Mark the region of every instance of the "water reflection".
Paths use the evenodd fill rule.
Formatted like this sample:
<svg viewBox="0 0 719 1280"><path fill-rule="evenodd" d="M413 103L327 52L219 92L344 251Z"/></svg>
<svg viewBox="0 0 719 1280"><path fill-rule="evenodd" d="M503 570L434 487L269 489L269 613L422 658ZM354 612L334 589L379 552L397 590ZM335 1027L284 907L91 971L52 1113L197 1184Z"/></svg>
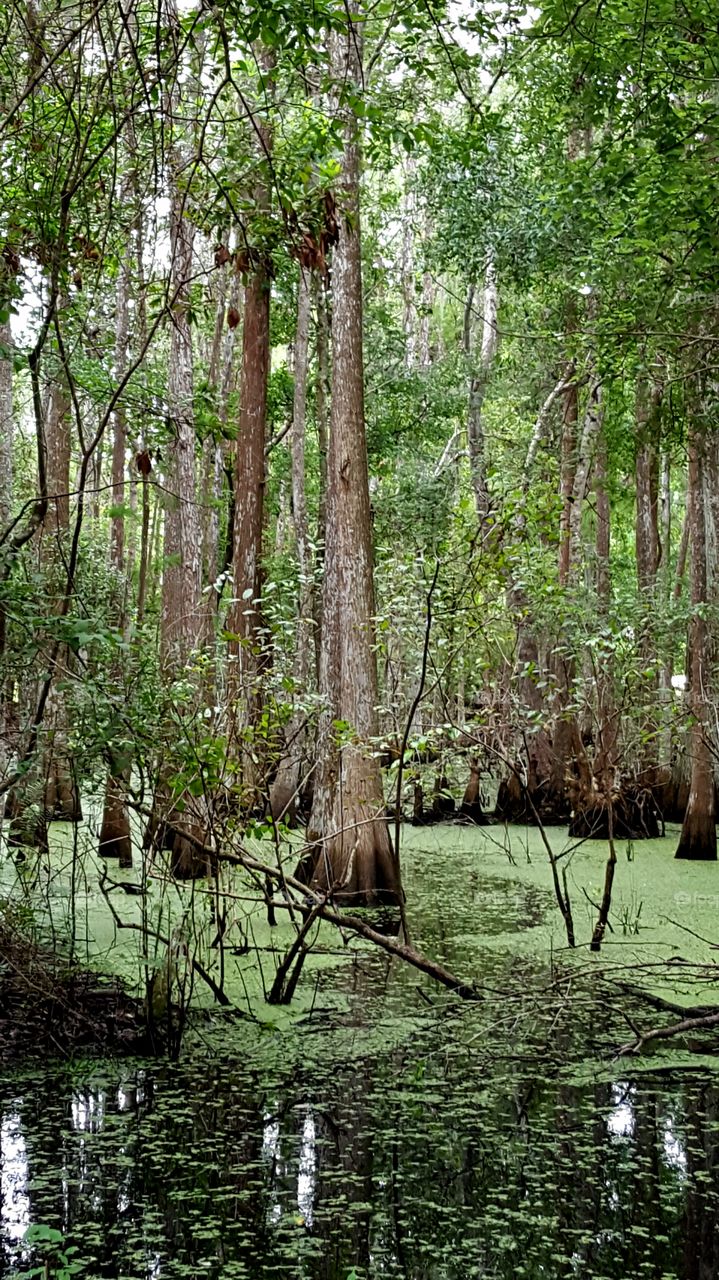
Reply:
<svg viewBox="0 0 719 1280"><path fill-rule="evenodd" d="M31 1210L28 1192L28 1165L26 1148L19 1111L21 1104L20 1100L14 1099L9 1102L9 1109L3 1113L0 1123L0 1200L3 1244L8 1258L15 1262L22 1256L22 1250L19 1246L31 1221Z"/></svg>
<svg viewBox="0 0 719 1280"><path fill-rule="evenodd" d="M715 1280L718 1275L719 1093L710 1074L671 1072L577 1084L570 1070L601 1054L607 1010L589 1002L575 1008L559 993L553 1008L531 955L481 951L481 937L504 928L529 929L541 918L544 903L509 885L491 893L476 875L459 906L439 876L430 876L433 897L417 921L418 942L461 972L470 947L495 996L467 1010L432 991L417 999L416 977L379 956L363 955L330 978L346 999L346 1010L319 1010L300 1033L254 1035L240 1026L175 1066L39 1072L32 1081L0 1088L0 1274L56 1265L47 1253L21 1245L28 1223L51 1225L79 1254L87 1280L350 1280L515 1280L660 1280Z"/></svg>
<svg viewBox="0 0 719 1280"><path fill-rule="evenodd" d="M48 1077L24 1094L5 1100L0 1131L3 1275L37 1260L20 1243L30 1221L56 1226L80 1251L86 1275L96 1277L299 1277L303 1280L347 1280L348 1275L409 1280L463 1280L472 1274L491 1277L652 1276L682 1280L713 1280L719 1273L717 1198L719 1191L719 1091L709 1080L626 1080L584 1087L536 1083L531 1100L518 1109L516 1080L487 1089L486 1075L473 1075L471 1057L432 1068L405 1050L390 1056L277 1080L269 1093L258 1075L226 1064L210 1073L188 1066L79 1085Z"/></svg>

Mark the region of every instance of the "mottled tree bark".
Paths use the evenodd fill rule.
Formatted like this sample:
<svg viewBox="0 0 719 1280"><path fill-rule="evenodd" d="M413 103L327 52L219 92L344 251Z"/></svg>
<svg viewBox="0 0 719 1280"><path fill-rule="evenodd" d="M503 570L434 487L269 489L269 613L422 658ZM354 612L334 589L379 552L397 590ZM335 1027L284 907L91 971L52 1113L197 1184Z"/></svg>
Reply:
<svg viewBox="0 0 719 1280"><path fill-rule="evenodd" d="M265 451L267 396L270 356L270 283L265 269L260 265L249 281L245 294L239 424L235 460L235 500L233 530L233 595L227 625L234 638L230 643L228 685L231 702L230 711L244 790L243 804L251 806L257 802L260 773L252 757L258 754L251 739L262 705L260 678L262 667L261 563L265 474Z"/></svg>
<svg viewBox="0 0 719 1280"><path fill-rule="evenodd" d="M297 305L297 321L294 349L294 389L291 440L292 512L299 581L297 625L293 677L296 697L306 693L310 684L313 642L313 560L310 541L306 495L305 442L311 296L311 283L308 271L300 266ZM306 733L304 729L305 716L301 709L292 716L285 735L285 748L271 791L270 800L272 813L276 817L292 817L299 797L301 770L306 761Z"/></svg>
<svg viewBox="0 0 719 1280"><path fill-rule="evenodd" d="M111 566L115 572L115 602L116 620L120 629L126 626L127 585L125 555L125 520L124 511L127 440L125 408L121 398L115 410L112 461L112 505L110 553ZM132 849L129 816L126 800L126 791L129 780L130 763L126 753L112 750L106 783L103 814L99 838L99 853L101 857L117 857L121 867L132 866ZM115 378L118 383L126 373L129 336L129 307L131 254L127 252L121 265L116 295L115 338Z"/></svg>
<svg viewBox="0 0 719 1280"><path fill-rule="evenodd" d="M379 762L372 753L371 741L377 730L377 674L373 638L373 556L364 414L358 132L356 122L348 112L345 119L345 148L343 162L340 233L333 260L332 294L332 401L328 464L327 515L320 691L325 707L320 726L320 759L308 837L315 842L312 854L304 861L300 872L315 887L329 892L334 898L359 904L400 900L401 884L387 826ZM358 81L361 32L348 15L347 33L337 51L337 76ZM348 725L338 738L337 721Z"/></svg>
<svg viewBox="0 0 719 1280"><path fill-rule="evenodd" d="M115 409L112 458L111 493L113 512L111 524L110 562L119 577L124 570L125 547L125 519L123 510L125 498L125 474L127 439L125 406L121 397ZM127 252L121 264L116 293L115 341L115 380L119 383L124 376L127 366L129 331L129 303L131 256Z"/></svg>
<svg viewBox="0 0 719 1280"><path fill-rule="evenodd" d="M173 437L166 453L166 485L161 627L161 655L166 676L171 679L180 674L202 637L201 556L201 530L195 484L195 427L193 397L193 347L189 313L193 265L194 227L188 206L188 195L185 180L190 161L189 141L178 136L175 124L178 102L174 99L168 104L174 130L170 152L170 233L172 257L170 287L170 343L168 367L168 417ZM204 858L199 857L191 837L206 838L206 798L183 794L176 809L169 802L162 784L156 797L159 822L150 826L149 838L170 848L172 873L183 879L202 874L207 870ZM197 91L195 77L189 79L188 96ZM163 822L168 816L172 821L172 834ZM178 21L173 8L172 21Z"/></svg>
<svg viewBox="0 0 719 1280"><path fill-rule="evenodd" d="M315 410L319 464L318 482L319 486L317 521L317 557L318 567L323 564L326 532L327 457L328 451L328 427L330 391L329 356L329 312L327 294L324 281L319 275L316 280L316 319L317 351L315 395ZM314 598L315 614L315 658L317 678L319 678L322 628L322 591L317 591Z"/></svg>
<svg viewBox="0 0 719 1280"><path fill-rule="evenodd" d="M597 445L603 421L602 394L601 384L595 381L590 386L581 435L576 452L573 469L573 478L569 511L569 533L568 564L563 567L568 575L573 569L576 577L581 567L582 559L582 543L581 538L582 522Z"/></svg>
<svg viewBox="0 0 719 1280"><path fill-rule="evenodd" d="M690 418L690 431L688 443L688 492L691 554L692 562L692 608L689 647L691 656L690 695L692 722L690 730L691 752L691 781L689 797L676 857L688 859L717 860L713 760L709 737L710 730L709 671L710 636L704 608L708 602L707 543L707 517L705 487L706 457L710 443L701 427Z"/></svg>
<svg viewBox="0 0 719 1280"><path fill-rule="evenodd" d="M14 424L13 409L13 367L12 356L13 346L10 319L0 323L0 532L4 531L11 519L12 495ZM0 306L4 302L0 296Z"/></svg>
<svg viewBox="0 0 719 1280"><path fill-rule="evenodd" d="M13 408L13 387L12 336L9 318L0 324L0 535L6 530L11 518L12 502L14 421ZM0 781L4 778L9 762L10 755L9 742L11 730L11 690L8 679L0 681ZM4 607L0 607L0 655L4 654L6 638L6 617ZM5 804L3 800L0 804L0 820L5 812ZM0 307L5 301L0 289ZM0 286L4 283L0 274Z"/></svg>
<svg viewBox="0 0 719 1280"><path fill-rule="evenodd" d="M173 437L167 453L161 645L164 662L169 672L180 670L198 641L201 597L201 539L195 488L195 431L193 401L193 355L189 311L193 256L194 227L187 213L185 192L180 184L182 157L176 148L173 160L170 219L172 255L170 342L168 373L168 413Z"/></svg>
<svg viewBox="0 0 719 1280"><path fill-rule="evenodd" d="M645 378L641 378L637 388L636 412L637 440L635 469L636 485L636 530L635 537L637 580L640 600L641 618L638 646L643 675L642 686L644 705L640 726L641 739L639 753L640 762L648 783L656 769L658 720L656 712L658 681L655 627L657 599L657 578L662 550L659 534L658 476L658 417L661 389L657 387L650 389Z"/></svg>
<svg viewBox="0 0 719 1280"><path fill-rule="evenodd" d="M560 494L561 508L560 515L558 577L560 587L568 587L569 580L571 547L570 538L570 527L574 489L576 465L577 434L579 411L578 389L576 381L570 381L563 393L563 407L560 449Z"/></svg>
<svg viewBox="0 0 719 1280"><path fill-rule="evenodd" d="M61 580L70 516L71 407L69 395L59 372L50 389L46 422L48 511L41 535L41 556L49 581L50 599L57 593L53 607L60 608ZM82 816L80 797L67 744L68 716L64 694L54 681L48 698L45 719L45 743L41 766L45 790L45 812L48 820L80 821ZM57 674L61 680L69 671L70 653L63 644L58 651L56 662Z"/></svg>

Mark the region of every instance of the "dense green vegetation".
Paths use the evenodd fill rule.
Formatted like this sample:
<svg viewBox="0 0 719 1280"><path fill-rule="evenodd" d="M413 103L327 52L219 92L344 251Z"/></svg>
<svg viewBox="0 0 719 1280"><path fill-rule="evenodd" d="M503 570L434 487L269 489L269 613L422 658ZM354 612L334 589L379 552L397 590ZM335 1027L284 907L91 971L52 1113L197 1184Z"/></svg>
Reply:
<svg viewBox="0 0 719 1280"><path fill-rule="evenodd" d="M130 1192L113 1173L106 1213L165 1215L164 1229L124 1230L117 1263L79 1235L93 1212L58 1212L55 1182L0 1231L9 1267L32 1274L378 1276L715 1275L714 1202L701 1189L692 1125L712 1176L716 1102L704 1059L719 1013L709 997L715 914L719 553L719 236L716 201L719 28L703 0L546 0L535 6L402 0L296 3L6 0L0 15L0 1061L13 1072L31 1051L184 1056L182 1065L150 1069L162 1117L173 1114L177 1089L192 1096L177 1160L195 1150L202 1076L212 1056L236 1064L242 1107L217 1086L212 1124L229 1141L245 1122L253 1142L232 1197L262 1185L264 1233L221 1244L229 1169L199 1162L210 1255L168 1202L152 1149ZM620 1095L609 1057L665 1052L669 1091L631 1092L638 1165L550 1221L529 1185L548 1160L563 1198L574 1107L592 1169L607 1153L587 1136ZM288 1223L273 1105L312 1117L333 1062L341 1081L361 1058L354 1085L368 1115L325 1122L338 1139L331 1179L356 1166L356 1212L302 1210L309 1138L288 1138L302 1222ZM455 1167L463 1192L433 1201L431 1182L414 1188L417 1219L407 1219L398 1188L415 1158L431 1177ZM454 1129L473 1123L436 1161L426 1156L414 1106ZM618 1200L647 1161L656 1189L617 1227ZM0 1161L10 1185L24 1121L10 1100ZM523 1168L517 1152L532 1113L543 1136ZM509 1207L498 1236L485 1194L489 1183ZM376 1197L365 1146L374 1132L384 1196ZM304 1063L308 1093L296 1103L286 1063ZM688 1133L680 1161L665 1135L675 1123ZM463 1239L457 1205L467 1203L473 1227ZM700 1264L681 1254L681 1222ZM651 1231L655 1251L626 1242Z"/></svg>

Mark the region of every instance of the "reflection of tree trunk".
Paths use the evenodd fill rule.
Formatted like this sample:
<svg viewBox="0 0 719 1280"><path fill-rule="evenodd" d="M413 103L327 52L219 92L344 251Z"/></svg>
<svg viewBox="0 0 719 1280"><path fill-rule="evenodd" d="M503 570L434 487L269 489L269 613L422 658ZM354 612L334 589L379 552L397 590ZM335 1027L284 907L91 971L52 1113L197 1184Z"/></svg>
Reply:
<svg viewBox="0 0 719 1280"><path fill-rule="evenodd" d="M690 731L691 753L691 787L680 840L676 854L677 858L716 860L715 794L712 753L708 738L710 732L709 675L710 633L705 611L708 597L707 544L707 518L705 484L706 454L708 441L702 427L692 421L688 444L688 492L692 565L692 615L690 623L689 641L691 670L690 697L692 720Z"/></svg>
<svg viewBox="0 0 719 1280"><path fill-rule="evenodd" d="M716 1200L716 1180L719 1169L719 1148L716 1138L718 1099L716 1086L706 1086L697 1100L692 1102L687 1116L688 1128L686 1147L687 1172L685 1212L682 1235L684 1242L684 1265L682 1271L682 1280L715 1280L719 1272L719 1216Z"/></svg>
<svg viewBox="0 0 719 1280"><path fill-rule="evenodd" d="M354 1273L368 1275L370 1266L370 1235L373 1198L373 1143L371 1127L357 1102L352 1112L341 1106L334 1109L334 1114L325 1113L317 1119L320 1126L317 1145L317 1184L313 1231L323 1242L321 1261L316 1272L317 1280L334 1280ZM337 1204L335 1189L339 1184L344 1188L344 1194L337 1209L332 1206ZM361 1096L355 1076L353 1090L356 1100ZM361 1085L365 1092L369 1089L369 1080L362 1080Z"/></svg>

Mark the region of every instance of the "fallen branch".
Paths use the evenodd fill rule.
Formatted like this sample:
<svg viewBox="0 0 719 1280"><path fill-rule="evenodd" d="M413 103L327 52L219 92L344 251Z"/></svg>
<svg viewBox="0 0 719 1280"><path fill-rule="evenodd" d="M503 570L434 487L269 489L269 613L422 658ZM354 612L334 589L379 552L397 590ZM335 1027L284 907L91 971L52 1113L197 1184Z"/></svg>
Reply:
<svg viewBox="0 0 719 1280"><path fill-rule="evenodd" d="M648 1043L671 1038L692 1031L719 1025L719 1011L705 1016L689 1017L667 1027L656 1028L639 1035L638 1039L622 1046L617 1052L617 1056L638 1055Z"/></svg>
<svg viewBox="0 0 719 1280"><path fill-rule="evenodd" d="M288 888L295 890L307 909L316 910L316 916L341 929L357 934L392 955L396 956L433 979L465 1000L476 1000L480 998L478 990L474 985L459 978L441 965L409 946L387 937L356 917L348 915L326 904L323 897L313 891L294 876L263 862L245 850L229 852L221 852L212 848L186 830L182 830L183 838L208 859L226 862L270 879L286 892ZM147 817L150 812L143 807L133 803L132 807ZM167 830L175 832L173 824L165 819ZM210 975L201 974L206 980Z"/></svg>

